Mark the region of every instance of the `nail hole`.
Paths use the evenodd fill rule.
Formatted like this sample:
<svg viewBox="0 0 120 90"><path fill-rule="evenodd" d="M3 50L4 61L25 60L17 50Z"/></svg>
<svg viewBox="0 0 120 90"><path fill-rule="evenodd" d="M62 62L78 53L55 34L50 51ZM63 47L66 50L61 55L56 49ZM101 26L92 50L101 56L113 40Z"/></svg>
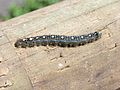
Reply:
<svg viewBox="0 0 120 90"><path fill-rule="evenodd" d="M63 57L63 55L64 54L60 53L60 57Z"/></svg>
<svg viewBox="0 0 120 90"><path fill-rule="evenodd" d="M115 43L115 47L117 47L117 43Z"/></svg>

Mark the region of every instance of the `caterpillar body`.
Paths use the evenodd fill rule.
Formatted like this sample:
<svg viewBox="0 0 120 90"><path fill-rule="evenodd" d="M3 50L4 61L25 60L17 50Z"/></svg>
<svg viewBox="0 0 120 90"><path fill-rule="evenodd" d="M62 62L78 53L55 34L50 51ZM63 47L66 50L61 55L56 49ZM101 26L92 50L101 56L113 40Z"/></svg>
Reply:
<svg viewBox="0 0 120 90"><path fill-rule="evenodd" d="M87 43L90 43L99 39L100 38L101 38L102 33L98 32L94 32L94 33L85 34L85 35L76 36L72 36L58 35L47 35L32 37L22 39L18 39L15 43L15 45L14 43L15 47L20 48L32 47L37 46L48 46L46 45L53 46L68 47L72 47L79 46L83 45Z"/></svg>

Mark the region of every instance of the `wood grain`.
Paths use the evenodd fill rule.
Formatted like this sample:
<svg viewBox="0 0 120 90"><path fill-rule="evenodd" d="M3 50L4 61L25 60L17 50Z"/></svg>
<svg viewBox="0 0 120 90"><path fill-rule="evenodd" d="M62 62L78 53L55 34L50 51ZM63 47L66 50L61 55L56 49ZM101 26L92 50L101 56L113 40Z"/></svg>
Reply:
<svg viewBox="0 0 120 90"><path fill-rule="evenodd" d="M69 90L118 90L120 87L120 46L120 0L106 0L108 1L102 0L64 0L64 1L27 14L4 22L0 23L0 89L11 90ZM21 48L19 49L14 47L15 41L19 38L34 36L48 34L80 35L92 32L97 31L102 33L101 39L97 41L87 45L73 48L49 47L39 46L41 47L27 48L25 49Z"/></svg>

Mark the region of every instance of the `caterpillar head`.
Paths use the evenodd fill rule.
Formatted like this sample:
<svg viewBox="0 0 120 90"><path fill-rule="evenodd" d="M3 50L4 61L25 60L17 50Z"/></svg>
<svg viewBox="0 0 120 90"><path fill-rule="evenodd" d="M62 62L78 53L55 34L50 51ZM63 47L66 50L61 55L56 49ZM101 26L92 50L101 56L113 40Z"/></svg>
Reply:
<svg viewBox="0 0 120 90"><path fill-rule="evenodd" d="M94 32L93 34L96 39L96 40L100 38L101 38L102 33L98 32Z"/></svg>

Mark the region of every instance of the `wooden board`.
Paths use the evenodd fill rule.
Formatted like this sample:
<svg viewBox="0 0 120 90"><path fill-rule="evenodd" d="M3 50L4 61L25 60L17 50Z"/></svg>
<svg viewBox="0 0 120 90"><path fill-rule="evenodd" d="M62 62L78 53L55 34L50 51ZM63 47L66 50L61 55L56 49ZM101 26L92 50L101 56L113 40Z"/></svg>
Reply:
<svg viewBox="0 0 120 90"><path fill-rule="evenodd" d="M120 39L119 41L120 35L120 0L106 0L108 1L102 0L64 0L64 1L27 14L4 22L0 23L0 89L11 90L70 90L119 90L120 86L120 64L119 66L120 60ZM47 34L72 35L80 35L89 33L94 31L98 31L102 33L101 39L97 41L83 46L72 48L50 47L45 47L43 46L31 48L25 48L27 49L19 48L19 49L14 47L14 44L17 39L27 37Z"/></svg>

